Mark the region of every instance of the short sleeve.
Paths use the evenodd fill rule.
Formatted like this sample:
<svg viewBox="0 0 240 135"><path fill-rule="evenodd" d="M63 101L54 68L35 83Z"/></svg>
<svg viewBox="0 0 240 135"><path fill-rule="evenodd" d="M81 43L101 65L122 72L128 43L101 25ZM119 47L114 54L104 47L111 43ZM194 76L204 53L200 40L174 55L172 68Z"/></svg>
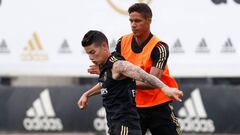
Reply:
<svg viewBox="0 0 240 135"><path fill-rule="evenodd" d="M162 70L164 70L165 67L169 56L169 49L167 44L163 42L159 41L161 42L158 42L156 46L154 48L151 54L151 58L153 62L153 65L151 66L158 68Z"/></svg>

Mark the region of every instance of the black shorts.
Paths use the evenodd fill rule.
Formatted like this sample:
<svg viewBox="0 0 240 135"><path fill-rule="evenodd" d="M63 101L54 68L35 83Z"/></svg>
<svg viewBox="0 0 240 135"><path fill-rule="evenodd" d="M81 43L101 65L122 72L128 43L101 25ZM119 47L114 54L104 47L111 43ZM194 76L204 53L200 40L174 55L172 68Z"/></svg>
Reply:
<svg viewBox="0 0 240 135"><path fill-rule="evenodd" d="M142 135L140 124L139 120L128 120L124 121L123 120L119 121L112 121L108 123L109 129L108 133L110 134L108 135Z"/></svg>
<svg viewBox="0 0 240 135"><path fill-rule="evenodd" d="M163 104L151 107L145 108L137 108L140 118L140 122L142 131L142 135L146 135L145 134L148 128L149 129L152 135L181 135L180 126L176 117L173 111L173 107L171 106L169 102Z"/></svg>

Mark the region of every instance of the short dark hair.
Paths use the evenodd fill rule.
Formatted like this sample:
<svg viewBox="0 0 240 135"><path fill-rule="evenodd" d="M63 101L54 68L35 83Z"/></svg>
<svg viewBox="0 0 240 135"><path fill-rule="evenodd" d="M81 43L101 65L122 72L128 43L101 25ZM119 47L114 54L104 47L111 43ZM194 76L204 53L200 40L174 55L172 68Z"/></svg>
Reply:
<svg viewBox="0 0 240 135"><path fill-rule="evenodd" d="M102 42L106 42L108 45L108 40L106 36L101 32L96 30L91 30L87 32L84 36L82 40L82 46L85 47L90 45L94 43L96 44L94 45L100 46Z"/></svg>
<svg viewBox="0 0 240 135"><path fill-rule="evenodd" d="M145 3L136 3L134 4L130 7L129 6L128 13L131 14L133 12L137 12L144 16L144 18L148 19L146 18L152 18L152 12L149 6Z"/></svg>

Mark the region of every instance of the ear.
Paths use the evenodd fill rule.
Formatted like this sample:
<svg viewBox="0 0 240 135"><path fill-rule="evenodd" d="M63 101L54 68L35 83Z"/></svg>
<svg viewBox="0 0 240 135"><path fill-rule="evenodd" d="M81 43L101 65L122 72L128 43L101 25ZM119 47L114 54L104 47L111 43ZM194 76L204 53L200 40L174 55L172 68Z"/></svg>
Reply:
<svg viewBox="0 0 240 135"><path fill-rule="evenodd" d="M152 19L153 18L148 18L149 25L150 23L151 25Z"/></svg>
<svg viewBox="0 0 240 135"><path fill-rule="evenodd" d="M104 43L103 41L102 46L104 49L105 50L109 50L109 47L107 43L105 41Z"/></svg>

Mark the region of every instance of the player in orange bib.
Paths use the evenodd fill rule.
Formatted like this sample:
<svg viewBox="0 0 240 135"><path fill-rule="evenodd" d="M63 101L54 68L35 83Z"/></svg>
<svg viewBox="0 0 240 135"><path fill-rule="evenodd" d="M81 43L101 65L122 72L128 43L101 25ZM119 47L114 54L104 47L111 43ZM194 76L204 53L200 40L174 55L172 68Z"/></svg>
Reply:
<svg viewBox="0 0 240 135"><path fill-rule="evenodd" d="M150 8L147 4L141 3L136 3L130 7L128 11L132 32L131 34L125 35L119 40L116 49L126 60L140 67L149 73L159 78L159 79L170 87L179 88L174 78L170 76L169 70L167 65L167 61L169 54L168 45L162 41L157 37L150 32L150 26L152 18L152 12ZM141 127L143 135L146 133L148 128L153 135L176 135L181 134L179 124L173 112L173 109L170 104L172 100L168 97L161 91L157 88L153 88L147 84L141 82L137 82L136 99L136 104L140 117ZM147 89L155 89L153 90L145 90Z"/></svg>

